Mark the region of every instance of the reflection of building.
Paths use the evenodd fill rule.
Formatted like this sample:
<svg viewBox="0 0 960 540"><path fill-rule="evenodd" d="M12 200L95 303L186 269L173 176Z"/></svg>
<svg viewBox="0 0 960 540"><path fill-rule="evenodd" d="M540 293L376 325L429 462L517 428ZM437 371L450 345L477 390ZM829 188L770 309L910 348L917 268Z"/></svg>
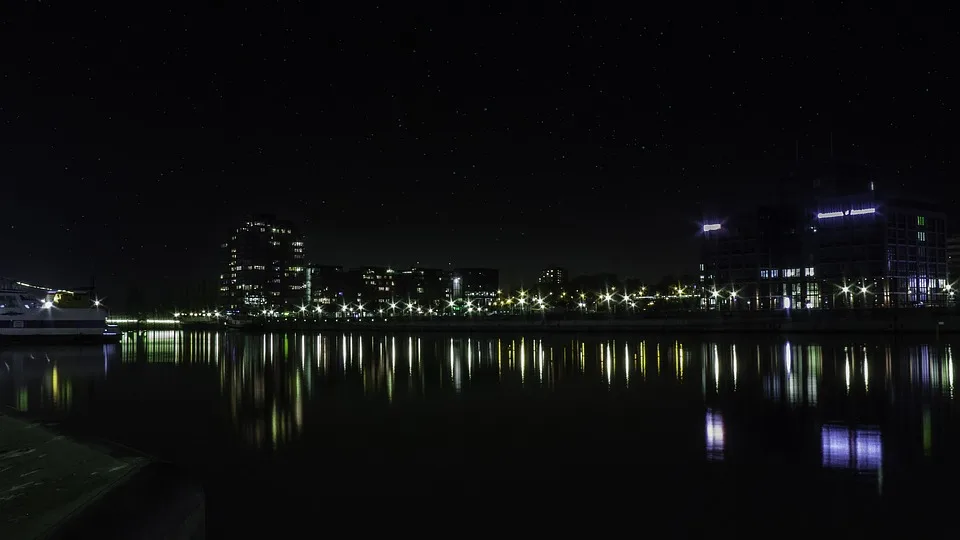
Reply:
<svg viewBox="0 0 960 540"><path fill-rule="evenodd" d="M228 400L232 419L237 429L250 444L257 447L268 445L276 448L299 437L303 427L303 403L308 392L309 371L313 365L305 356L308 347L292 345L285 338L264 340L245 336L227 344L227 349L232 357L230 362L224 364L221 379L221 393ZM302 362L273 362L274 358L285 358L281 355L292 348L299 349Z"/></svg>
<svg viewBox="0 0 960 540"><path fill-rule="evenodd" d="M222 245L226 256L224 273L220 275L222 303L226 309L236 312L249 312L267 309L291 309L306 301L306 278L303 237L293 224L267 215L250 218L234 230L229 241Z"/></svg>
<svg viewBox="0 0 960 540"><path fill-rule="evenodd" d="M718 461L724 459L725 433L722 414L720 412L708 409L706 413L706 455L708 460L714 460Z"/></svg>
<svg viewBox="0 0 960 540"><path fill-rule="evenodd" d="M822 451L822 463L824 467L833 468L850 468L865 471L876 471L880 469L882 464L882 434L877 430L852 429L842 426L823 425L821 433Z"/></svg>
<svg viewBox="0 0 960 540"><path fill-rule="evenodd" d="M783 345L782 354L776 355L771 359L773 365L779 365L782 369L764 375L762 380L764 397L773 401L779 401L784 400L792 406L806 405L811 406L817 406L822 365L822 353L819 346L809 346L805 348L787 343Z"/></svg>
<svg viewBox="0 0 960 540"><path fill-rule="evenodd" d="M471 301L476 307L486 307L490 305L496 300L499 287L499 271L495 269L481 268L465 268L456 270L450 275L451 287L451 300L458 300Z"/></svg>
<svg viewBox="0 0 960 540"><path fill-rule="evenodd" d="M702 304L706 309L771 309L945 305L947 301L946 219L944 212L933 204L880 196L872 183L864 181L862 190L833 190L829 196L811 196L805 200L766 207L724 219L707 220L702 225L702 259L700 267L700 281L703 285Z"/></svg>

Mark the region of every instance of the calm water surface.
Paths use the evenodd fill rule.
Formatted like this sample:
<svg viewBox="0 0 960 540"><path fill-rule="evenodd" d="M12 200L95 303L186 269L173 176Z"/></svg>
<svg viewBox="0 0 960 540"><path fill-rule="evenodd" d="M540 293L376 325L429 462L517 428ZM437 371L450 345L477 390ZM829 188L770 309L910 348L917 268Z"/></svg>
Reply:
<svg viewBox="0 0 960 540"><path fill-rule="evenodd" d="M695 522L723 523L742 529L760 521L794 520L854 528L884 528L914 522L935 507L955 508L958 473L954 458L960 450L952 343L881 340L738 338L644 336L298 334L253 336L159 331L128 338L119 346L72 348L8 348L0 352L0 401L28 417L55 423L70 434L109 439L183 466L203 482L208 498L208 526L213 532L241 531L247 522L275 519L265 508L289 509L309 506L317 497L359 494L398 497L423 494L494 497L490 501L532 496L529 500L576 506L578 499L620 505L632 500L647 512L670 510Z"/></svg>

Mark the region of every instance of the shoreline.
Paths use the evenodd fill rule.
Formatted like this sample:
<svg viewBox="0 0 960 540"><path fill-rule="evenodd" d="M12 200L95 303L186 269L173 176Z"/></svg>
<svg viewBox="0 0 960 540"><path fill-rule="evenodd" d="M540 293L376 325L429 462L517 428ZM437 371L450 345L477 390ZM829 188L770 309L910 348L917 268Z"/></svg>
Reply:
<svg viewBox="0 0 960 540"><path fill-rule="evenodd" d="M494 333L499 332L590 333L642 332L649 333L834 334L921 334L960 333L960 310L871 310L867 311L848 311L779 313L759 312L693 312L668 316L600 319L588 318L567 319L548 316L544 318L498 318L468 319L441 317L426 319L301 320L254 321L247 325L233 326L215 322L205 322L161 325L129 323L120 325L122 331L139 331L155 329L226 330L241 332L323 331L454 332Z"/></svg>

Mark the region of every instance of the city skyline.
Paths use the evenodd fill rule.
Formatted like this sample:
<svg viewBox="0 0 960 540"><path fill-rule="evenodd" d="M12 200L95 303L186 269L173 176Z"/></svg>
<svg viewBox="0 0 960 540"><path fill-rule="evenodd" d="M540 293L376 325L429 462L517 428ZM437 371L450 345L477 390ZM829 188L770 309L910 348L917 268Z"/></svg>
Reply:
<svg viewBox="0 0 960 540"><path fill-rule="evenodd" d="M907 26L892 18L769 19L736 18L707 22L602 18L562 9L548 13L489 12L420 18L385 7L335 16L301 5L226 8L218 14L167 9L150 17L86 6L30 2L11 8L0 36L8 50L30 51L3 64L0 118L7 210L0 225L13 256L0 264L0 275L65 287L87 285L93 276L104 295L117 300L138 282L160 299L216 275L218 246L235 222L253 210L281 215L302 224L308 251L345 265L497 266L509 283L535 274L543 264L563 263L573 274L606 272L652 280L690 268L704 206L752 206L776 196L796 165L833 157L871 166L876 178L955 205L958 195L954 129L958 80L943 62L957 51L957 35L942 31L939 18L913 18Z"/></svg>

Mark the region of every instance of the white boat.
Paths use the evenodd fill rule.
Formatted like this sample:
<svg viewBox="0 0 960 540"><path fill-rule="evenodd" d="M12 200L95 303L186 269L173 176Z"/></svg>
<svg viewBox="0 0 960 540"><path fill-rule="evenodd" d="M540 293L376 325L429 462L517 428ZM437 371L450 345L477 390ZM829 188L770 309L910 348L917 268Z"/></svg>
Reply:
<svg viewBox="0 0 960 540"><path fill-rule="evenodd" d="M90 307L79 307L73 293L68 296L61 291L51 292L40 298L35 291L12 288L0 289L0 342L11 341L54 340L94 342L106 342L119 341L120 337L116 325L107 325L107 311L91 303Z"/></svg>

